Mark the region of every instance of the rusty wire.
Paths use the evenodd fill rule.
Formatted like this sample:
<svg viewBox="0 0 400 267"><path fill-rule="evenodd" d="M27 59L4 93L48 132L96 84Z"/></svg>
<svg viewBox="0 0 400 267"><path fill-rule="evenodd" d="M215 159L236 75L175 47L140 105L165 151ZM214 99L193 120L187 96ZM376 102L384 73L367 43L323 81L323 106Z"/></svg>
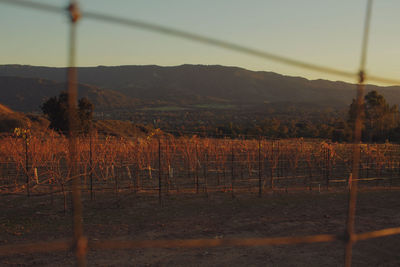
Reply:
<svg viewBox="0 0 400 267"><path fill-rule="evenodd" d="M72 178L72 198L73 218L74 248L78 266L86 266L86 256L87 240L83 235L82 207L81 198L81 192L78 166L77 163L77 139L78 125L77 102L77 71L75 66L76 48L76 24L80 17L78 5L76 0L71 0L68 8L70 19L69 50L69 63L67 76L68 90L68 110L69 132L68 136L69 142L69 153L70 175Z"/></svg>
<svg viewBox="0 0 400 267"><path fill-rule="evenodd" d="M368 0L366 10L366 12L363 37L361 50L360 69L357 89L356 110L356 115L353 138L354 138L352 165L352 180L350 184L350 188L348 206L348 210L345 235L347 240L345 250L345 266L350 267L352 260L352 251L353 245L356 240L355 233L355 222L356 210L357 194L359 174L360 153L360 148L362 129L362 123L363 105L365 86L365 68L367 56L367 52L369 32L372 8L372 0Z"/></svg>
<svg viewBox="0 0 400 267"><path fill-rule="evenodd" d="M79 180L77 175L76 160L76 119L77 77L75 62L76 23L81 15L77 6L76 0L71 0L68 9L71 21L70 32L68 80L69 114L70 129L69 136L69 150L71 169L70 176L74 177L72 187L74 237L72 241L64 240L26 244L0 246L0 255L57 251L63 251L71 249L75 251L78 266L86 266L85 256L88 248L99 249L124 249L147 248L183 248L233 246L257 246L295 244L341 241L346 241L345 266L351 266L352 252L352 247L355 242L379 237L400 234L400 227L380 230L358 234L354 230L354 225L357 193L358 165L360 158L359 144L361 139L361 116L366 77L365 68L370 20L372 8L372 0L367 1L367 12L365 21L362 48L357 94L357 116L354 131L354 140L352 180L350 189L346 230L345 235L322 235L291 237L254 238L226 239L199 239L177 240L145 240L141 241L129 240L125 241L121 240L116 241L108 240L93 242L88 242L83 233L82 209ZM182 38L262 58L305 69L333 74L348 78L355 77L355 73L296 60L232 43L188 32L150 23L91 12L82 12L83 17L106 22L138 28L145 30ZM51 12L64 13L65 9L56 6L19 0L0 0L0 2ZM397 80L369 75L369 80L400 84Z"/></svg>
<svg viewBox="0 0 400 267"><path fill-rule="evenodd" d="M354 240L357 241L367 240L369 239L387 236L400 234L400 227L396 227L398 228L388 228L380 230L373 231L357 234L355 236Z"/></svg>
<svg viewBox="0 0 400 267"><path fill-rule="evenodd" d="M66 251L72 248L74 242L71 240L57 240L55 241L40 242L25 244L18 244L4 245L0 246L0 255L5 256L19 254L29 254L49 252Z"/></svg>
<svg viewBox="0 0 400 267"><path fill-rule="evenodd" d="M344 235L324 234L322 235L294 236L288 237L249 238L241 238L203 239L163 240L111 240L89 241L87 245L89 249L111 250L116 249L160 248L194 248L217 247L245 247L304 244L333 242L346 240ZM74 240L55 240L57 241L42 242L23 244L16 244L0 246L0 256L20 254L26 254L52 252L65 251L70 250L74 248ZM389 228L361 233L354 235L354 240L359 241L400 234L400 227L395 228Z"/></svg>

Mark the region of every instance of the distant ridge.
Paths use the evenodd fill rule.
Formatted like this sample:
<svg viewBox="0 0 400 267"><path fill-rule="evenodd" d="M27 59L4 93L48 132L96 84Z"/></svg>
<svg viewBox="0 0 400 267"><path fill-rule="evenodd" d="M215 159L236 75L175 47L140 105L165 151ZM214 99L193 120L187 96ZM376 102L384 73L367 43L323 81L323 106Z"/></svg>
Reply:
<svg viewBox="0 0 400 267"><path fill-rule="evenodd" d="M139 104L156 104L180 106L186 106L204 104L228 104L235 107L242 106L262 105L272 103L295 103L337 108L347 107L355 96L355 85L341 81L311 80L299 77L291 77L271 72L257 71L251 71L241 68L216 65L187 65L163 67L153 65L135 66L116 66L78 67L78 74L81 92L91 92L93 100L98 97L98 107L105 109L112 109L120 107L135 107ZM54 93L65 81L67 68L43 67L20 65L0 65L0 79L1 97L9 100L9 102L2 102L15 109L21 110L21 104L25 105L24 101L15 101L30 94L36 95L51 86ZM387 87L368 85L367 90L375 90L384 95L390 104L400 104L400 86L391 86ZM31 82L31 87L25 91L21 91L19 97L15 95L15 84L4 84L3 80L4 76L37 79ZM37 101L35 105L29 106L29 108L37 108ZM50 86L51 81L55 84ZM8 91L4 95L4 90Z"/></svg>

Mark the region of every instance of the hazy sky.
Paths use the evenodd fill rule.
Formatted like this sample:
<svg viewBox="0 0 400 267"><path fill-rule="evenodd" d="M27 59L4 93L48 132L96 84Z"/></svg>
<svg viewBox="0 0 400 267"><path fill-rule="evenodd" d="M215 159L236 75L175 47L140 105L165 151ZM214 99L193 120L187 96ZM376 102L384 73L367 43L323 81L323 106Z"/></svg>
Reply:
<svg viewBox="0 0 400 267"><path fill-rule="evenodd" d="M366 4L365 0L209 0L81 0L80 5L83 10L94 11L156 23L244 45L268 52L310 62L355 72L359 66L360 51ZM271 61L189 41L132 28L108 24L83 18L79 23L77 60L78 66L115 65L142 65L153 64L167 66L185 64L216 64L242 67L253 70L272 71L289 75L301 76L313 79L322 78L337 80L342 78L292 67ZM25 9L0 3L0 23L1 41L0 64L23 64L49 66L65 66L67 62L67 50L68 20L66 16ZM400 19L400 0L374 0L367 64L367 72L391 78L400 78L400 35L399 31ZM39 2L65 6L68 1L60 0L35 0Z"/></svg>

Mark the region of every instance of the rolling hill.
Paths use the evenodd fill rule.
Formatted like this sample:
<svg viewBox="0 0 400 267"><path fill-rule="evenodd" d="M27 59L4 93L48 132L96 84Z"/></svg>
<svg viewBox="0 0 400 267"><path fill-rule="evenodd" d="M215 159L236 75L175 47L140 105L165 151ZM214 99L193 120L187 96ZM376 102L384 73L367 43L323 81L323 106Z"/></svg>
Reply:
<svg viewBox="0 0 400 267"><path fill-rule="evenodd" d="M142 104L153 104L181 106L208 104L225 104L235 106L251 106L269 103L284 103L314 105L326 107L343 108L349 105L355 96L355 85L339 81L317 80L308 80L304 78L286 76L271 72L256 72L236 67L193 65L184 65L172 67L149 66L79 67L78 72L81 95L88 95L99 109L110 109L122 107L133 107L140 100ZM65 88L66 68L42 67L19 65L0 65L0 77L1 99L8 99L4 103L15 109L33 109L46 97ZM376 90L385 96L391 104L400 104L400 86L385 87L368 85L366 90ZM36 99L35 103L29 104L26 99L32 97ZM12 76L20 78L11 78L5 76ZM22 77L31 79L19 79Z"/></svg>
<svg viewBox="0 0 400 267"><path fill-rule="evenodd" d="M39 111L39 106L50 97L58 95L61 91L66 90L67 86L65 82L57 82L48 80L41 78L26 78L16 77L0 76L0 102L14 110L28 112L35 111ZM86 97L94 104L97 111L110 110L117 108L126 108L136 104L139 101L115 91L100 89L92 85L78 84L79 98Z"/></svg>

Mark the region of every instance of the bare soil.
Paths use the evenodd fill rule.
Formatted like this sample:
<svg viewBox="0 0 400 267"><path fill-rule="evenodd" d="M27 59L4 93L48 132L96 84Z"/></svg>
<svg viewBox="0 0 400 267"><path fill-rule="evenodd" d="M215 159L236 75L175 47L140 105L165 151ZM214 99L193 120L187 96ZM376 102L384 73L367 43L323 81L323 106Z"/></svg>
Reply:
<svg viewBox="0 0 400 267"><path fill-rule="evenodd" d="M214 193L207 196L203 194L170 195L164 199L162 207L159 205L157 196L145 195L121 194L117 197L109 193L98 193L92 202L87 194L83 194L85 235L91 240L116 239L126 240L210 238L270 237L344 233L347 207L347 193L343 191L325 191L320 193L313 192L268 192L261 199L255 194L239 194L233 199L229 193ZM301 245L289 245L258 247L229 247L190 249L148 249L126 250L90 250L87 256L88 266L282 266L342 266L344 261L344 244L340 241L332 243L324 243ZM52 240L72 237L70 210L64 215L62 194L55 196L52 204L49 196L32 197L9 195L0 195L0 245ZM384 189L362 189L358 198L356 231L361 232L400 226L400 191ZM400 235L358 242L354 247L353 266L400 266ZM0 266L70 266L75 264L73 253L69 252L45 253L30 255L16 255L0 257Z"/></svg>

